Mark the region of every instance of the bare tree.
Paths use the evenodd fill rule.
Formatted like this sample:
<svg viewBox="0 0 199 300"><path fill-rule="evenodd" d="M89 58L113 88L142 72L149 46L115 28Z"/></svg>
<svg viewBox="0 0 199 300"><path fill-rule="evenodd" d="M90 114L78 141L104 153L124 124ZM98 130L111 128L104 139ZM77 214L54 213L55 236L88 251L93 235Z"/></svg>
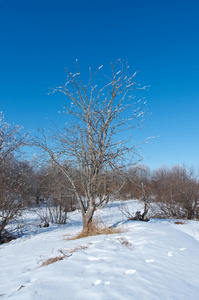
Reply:
<svg viewBox="0 0 199 300"><path fill-rule="evenodd" d="M109 201L109 194L106 183L108 171L119 174L124 166L130 161L138 162L140 158L130 135L134 129L141 128L146 111L145 106L146 101L142 99L136 100L134 94L135 90L142 89L135 81L136 72L132 75L129 74L129 67L120 60L111 64L110 74L107 76L103 75L101 80L100 77L102 66L94 73L89 68L89 79L87 84L83 84L83 79L76 60L76 71L74 75L66 68L67 78L66 84L53 90L63 93L67 98L67 102L63 106L64 112L67 116L67 123L63 129L56 128L50 137L43 129L38 129L41 135L34 138L32 143L38 146L47 152L52 160L60 169L70 183L70 189L75 195L82 213L83 223L83 231L88 233L95 210ZM64 168L63 161L70 165L75 172L71 172L71 168ZM124 184L125 177L119 188Z"/></svg>
<svg viewBox="0 0 199 300"><path fill-rule="evenodd" d="M19 150L20 147L25 144L25 140L26 136L21 134L21 126L11 124L7 123L4 119L4 116L2 112L0 112L0 163L12 154Z"/></svg>
<svg viewBox="0 0 199 300"><path fill-rule="evenodd" d="M143 188L144 187L146 197L149 198L149 191L148 191L150 180L150 168L145 165L139 164L137 165L131 166L126 172L126 180L125 184L122 188L121 193L121 198L124 199L140 199L144 197Z"/></svg>
<svg viewBox="0 0 199 300"><path fill-rule="evenodd" d="M23 186L24 187L22 183L23 179L22 173L19 175L19 167L13 155L18 151L21 146L25 144L25 136L20 135L21 127L10 124L4 121L4 117L2 113L0 115L0 243L4 241L8 236L6 233L6 227L11 220L13 220L19 212L22 206L22 202L21 195Z"/></svg>

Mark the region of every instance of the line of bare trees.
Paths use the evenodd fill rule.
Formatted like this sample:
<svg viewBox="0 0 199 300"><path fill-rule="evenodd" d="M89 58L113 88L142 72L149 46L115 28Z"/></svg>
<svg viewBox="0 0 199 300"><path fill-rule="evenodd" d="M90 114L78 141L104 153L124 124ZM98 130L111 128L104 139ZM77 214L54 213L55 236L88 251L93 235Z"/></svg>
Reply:
<svg viewBox="0 0 199 300"><path fill-rule="evenodd" d="M67 220L68 212L72 211L79 208L79 204L71 188L70 181L63 177L60 169L53 161L49 161L45 166L35 168L30 162L22 161L12 155L1 161L0 176L0 190L1 194L0 203L0 243L12 238L8 225L13 222L22 213L24 209L38 208L42 226L47 226L51 223L66 224ZM124 200L133 199L143 199L143 188L152 209L152 214L154 217L187 219L199 219L199 182L197 177L193 170L180 166L175 166L171 168L164 167L151 172L147 166L140 165L127 168L123 174L126 179L123 185L123 178L107 171L104 175L106 179L98 189L99 202L105 191L107 196L113 201L116 199ZM78 192L85 206L88 204L80 181L81 175L78 170L64 163L62 167L73 173L79 183L77 186ZM119 189L117 196L114 192ZM122 183L122 188L120 189Z"/></svg>
<svg viewBox="0 0 199 300"><path fill-rule="evenodd" d="M126 182L120 194L121 199L143 199L143 191L142 186L144 186L144 192L148 201L150 202L151 215L154 217L168 218L189 219L199 219L199 181L198 172L192 168L178 165L169 168L165 166L157 169L152 172L150 170L147 166L140 165L129 169Z"/></svg>
<svg viewBox="0 0 199 300"><path fill-rule="evenodd" d="M151 192L157 207L156 213L163 217L176 218L194 219L199 219L199 185L198 174L192 169L187 168L182 166L174 166L170 168L161 168L155 171L154 172L151 181L150 186Z"/></svg>
<svg viewBox="0 0 199 300"><path fill-rule="evenodd" d="M4 116L1 112L0 119L0 243L4 241L5 237L9 238L6 228L9 222L15 218L19 213L21 209L23 200L25 196L27 187L24 180L24 174L22 170L23 168L25 171L25 166L21 167L23 166L14 158L21 146L25 144L26 137L20 134L21 129L19 126L15 126L8 123L4 121ZM23 191L24 193L24 197L22 197Z"/></svg>

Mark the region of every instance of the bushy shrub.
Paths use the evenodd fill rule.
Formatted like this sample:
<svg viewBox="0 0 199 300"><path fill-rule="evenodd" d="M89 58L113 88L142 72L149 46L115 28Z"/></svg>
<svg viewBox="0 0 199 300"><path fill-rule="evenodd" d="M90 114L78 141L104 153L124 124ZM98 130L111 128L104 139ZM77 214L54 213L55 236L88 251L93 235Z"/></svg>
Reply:
<svg viewBox="0 0 199 300"><path fill-rule="evenodd" d="M199 185L196 177L193 171L181 166L175 166L169 169L163 168L155 171L153 174L151 185L152 192L156 203L156 212L159 216L176 218L195 219L199 219Z"/></svg>

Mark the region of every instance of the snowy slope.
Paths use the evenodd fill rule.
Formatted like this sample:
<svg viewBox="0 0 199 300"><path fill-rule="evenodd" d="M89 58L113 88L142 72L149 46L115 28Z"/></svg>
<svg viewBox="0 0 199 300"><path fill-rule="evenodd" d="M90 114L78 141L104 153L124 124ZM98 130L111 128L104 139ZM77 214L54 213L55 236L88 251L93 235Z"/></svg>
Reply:
<svg viewBox="0 0 199 300"><path fill-rule="evenodd" d="M118 208L119 202L96 212L98 216L109 225L118 224L122 228L123 232L119 234L109 235L104 235L76 240L68 240L66 235L72 235L81 230L80 214L77 212L71 213L68 225L64 226L56 226L40 229L32 235L26 236L0 246L0 299L23 300L60 300L64 299L71 300L94 300L117 300L121 299L130 300L134 299L145 300L155 299L168 300L179 299L194 300L199 299L199 222L190 221L183 225L177 225L171 220L152 220L148 222L127 221ZM41 268L42 263L47 259L61 255L60 250L68 256L62 260ZM140 204L136 200L129 203L131 210L137 210ZM27 217L34 218L29 213Z"/></svg>

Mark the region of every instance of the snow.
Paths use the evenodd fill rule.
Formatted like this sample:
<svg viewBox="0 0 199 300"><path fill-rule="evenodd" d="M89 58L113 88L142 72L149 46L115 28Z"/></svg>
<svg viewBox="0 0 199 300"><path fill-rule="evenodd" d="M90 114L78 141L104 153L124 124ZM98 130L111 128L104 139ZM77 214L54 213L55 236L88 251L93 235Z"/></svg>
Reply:
<svg viewBox="0 0 199 300"><path fill-rule="evenodd" d="M81 230L81 217L78 211L70 213L68 224L61 226L52 225L47 228L38 228L34 213L26 213L27 233L22 237L0 246L0 299L31 300L35 299L44 300L82 300L86 299L91 300L132 300L136 299L143 300L199 299L199 281L198 277L199 267L199 223L195 221L187 221L183 224L177 225L174 220L168 220L152 219L148 222L128 221L119 209L121 202L115 202L96 212L96 216L106 224L120 227L122 232L118 234L94 236L76 240L69 240L68 237L74 235ZM142 205L137 201L127 201L130 211L142 210ZM67 257L52 264L41 266L47 259L63 255L63 252Z"/></svg>

